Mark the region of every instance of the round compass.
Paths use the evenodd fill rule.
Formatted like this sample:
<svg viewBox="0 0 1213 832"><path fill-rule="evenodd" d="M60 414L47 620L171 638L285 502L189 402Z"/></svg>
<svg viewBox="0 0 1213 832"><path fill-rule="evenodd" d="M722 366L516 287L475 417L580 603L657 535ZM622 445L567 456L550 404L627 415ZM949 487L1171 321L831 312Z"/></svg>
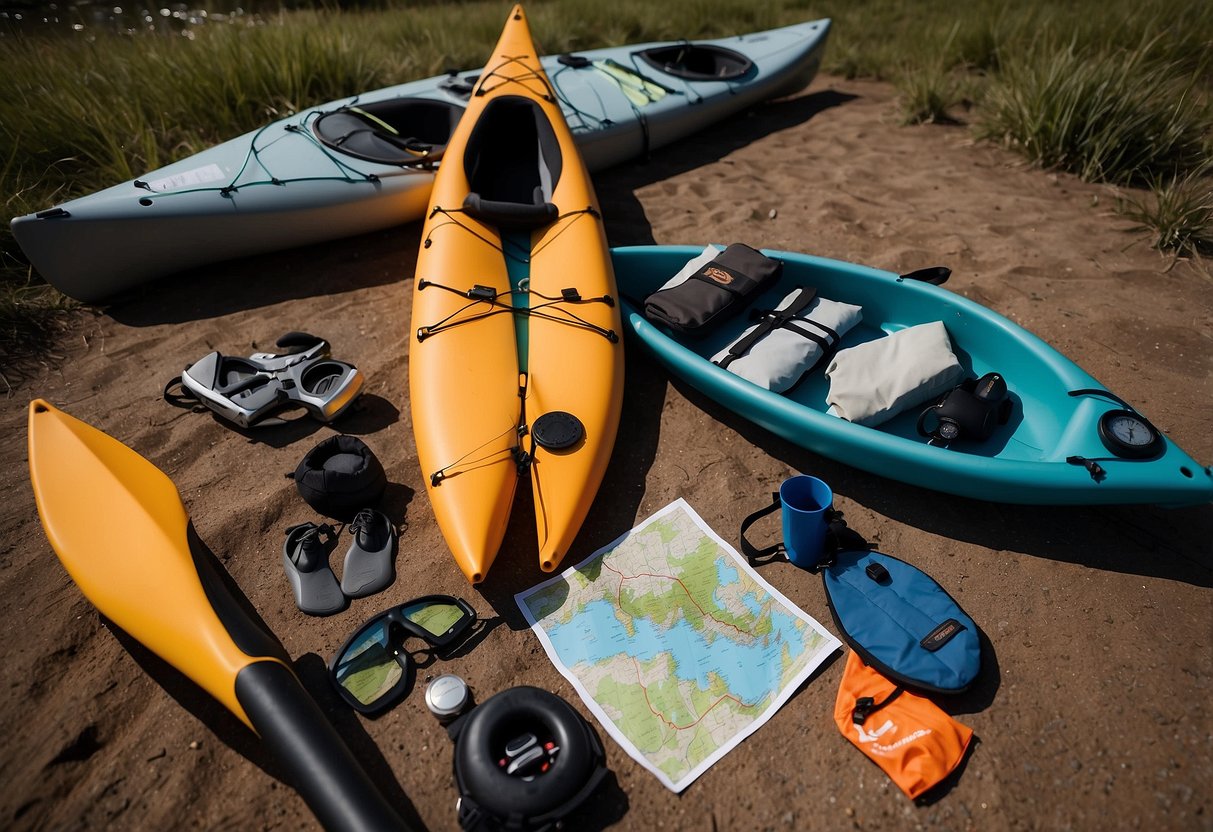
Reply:
<svg viewBox="0 0 1213 832"><path fill-rule="evenodd" d="M1162 435L1148 422L1138 414L1129 410L1119 409L1106 412L1100 418L1098 425L1099 436L1104 445L1111 453L1122 458L1139 459L1151 458L1161 453L1164 445Z"/></svg>

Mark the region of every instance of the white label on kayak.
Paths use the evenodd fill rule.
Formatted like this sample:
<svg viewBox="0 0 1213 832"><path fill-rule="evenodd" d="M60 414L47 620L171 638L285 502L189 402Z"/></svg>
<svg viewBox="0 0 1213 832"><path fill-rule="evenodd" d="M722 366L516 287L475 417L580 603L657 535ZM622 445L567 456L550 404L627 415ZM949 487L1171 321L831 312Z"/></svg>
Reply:
<svg viewBox="0 0 1213 832"><path fill-rule="evenodd" d="M228 175L216 164L211 164L204 167L188 170L175 175L146 182L152 191L162 192L174 190L186 187L201 185L226 179Z"/></svg>

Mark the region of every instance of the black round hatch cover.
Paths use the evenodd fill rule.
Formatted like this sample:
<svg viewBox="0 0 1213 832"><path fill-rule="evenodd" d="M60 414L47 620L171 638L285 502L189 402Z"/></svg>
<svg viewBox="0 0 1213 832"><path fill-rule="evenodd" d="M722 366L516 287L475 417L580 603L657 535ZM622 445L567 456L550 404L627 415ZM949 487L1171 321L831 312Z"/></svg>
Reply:
<svg viewBox="0 0 1213 832"><path fill-rule="evenodd" d="M552 411L539 416L530 427L535 441L540 446L549 450L560 450L568 448L580 441L585 435L584 425L577 417L570 413L562 411Z"/></svg>

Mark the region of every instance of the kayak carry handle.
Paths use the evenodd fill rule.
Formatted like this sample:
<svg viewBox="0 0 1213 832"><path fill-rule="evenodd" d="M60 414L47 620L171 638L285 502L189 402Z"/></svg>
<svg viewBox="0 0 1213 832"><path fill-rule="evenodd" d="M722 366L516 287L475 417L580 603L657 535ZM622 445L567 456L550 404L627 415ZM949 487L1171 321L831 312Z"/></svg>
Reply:
<svg viewBox="0 0 1213 832"><path fill-rule="evenodd" d="M933 285L941 285L947 281L951 274L951 269L943 266L938 266L920 269L899 276L899 280L915 280Z"/></svg>

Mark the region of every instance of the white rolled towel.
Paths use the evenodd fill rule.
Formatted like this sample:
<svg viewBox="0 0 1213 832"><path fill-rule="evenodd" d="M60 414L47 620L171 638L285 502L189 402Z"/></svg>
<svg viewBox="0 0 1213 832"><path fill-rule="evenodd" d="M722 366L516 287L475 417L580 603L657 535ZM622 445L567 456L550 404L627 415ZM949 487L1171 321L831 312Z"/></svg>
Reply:
<svg viewBox="0 0 1213 832"><path fill-rule="evenodd" d="M876 426L911 408L925 403L955 387L963 377L963 369L952 350L947 332L942 322L935 321L901 330L879 339L837 352L825 372L830 384L827 400L829 413L857 424Z"/></svg>

